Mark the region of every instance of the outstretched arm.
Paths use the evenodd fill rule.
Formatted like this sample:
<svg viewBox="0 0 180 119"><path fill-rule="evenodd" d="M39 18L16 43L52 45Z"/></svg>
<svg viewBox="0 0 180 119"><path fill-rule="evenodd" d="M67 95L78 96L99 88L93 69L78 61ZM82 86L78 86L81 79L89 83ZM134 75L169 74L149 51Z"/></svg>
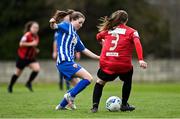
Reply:
<svg viewBox="0 0 180 119"><path fill-rule="evenodd" d="M99 59L101 57L97 55L92 52L86 48L84 48L86 49L82 51L82 53L89 57L93 59Z"/></svg>
<svg viewBox="0 0 180 119"><path fill-rule="evenodd" d="M146 69L147 68L147 64L143 59L143 52L141 44L139 38L134 38L134 42L136 50L138 56L139 64L141 68Z"/></svg>

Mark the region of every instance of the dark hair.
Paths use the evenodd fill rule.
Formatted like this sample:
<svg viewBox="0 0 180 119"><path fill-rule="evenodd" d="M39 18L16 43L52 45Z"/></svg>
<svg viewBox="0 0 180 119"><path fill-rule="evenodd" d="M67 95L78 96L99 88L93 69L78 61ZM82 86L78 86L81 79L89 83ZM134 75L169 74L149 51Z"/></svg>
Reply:
<svg viewBox="0 0 180 119"><path fill-rule="evenodd" d="M100 32L101 31L106 30L113 29L113 27L118 26L116 25L122 24L126 22L127 22L128 18L128 15L126 11L122 10L118 10L114 12L108 17L106 15L105 17L101 17L100 20L102 23L101 22L99 26L97 26Z"/></svg>
<svg viewBox="0 0 180 119"><path fill-rule="evenodd" d="M69 14L68 15L73 13L74 12L76 11L72 9L68 9L65 11Z"/></svg>
<svg viewBox="0 0 180 119"><path fill-rule="evenodd" d="M25 24L24 33L29 32L32 25L35 24L39 24L35 21L30 21Z"/></svg>
<svg viewBox="0 0 180 119"><path fill-rule="evenodd" d="M56 10L56 11L52 18L54 18L56 22L56 23L60 23L63 19L64 17L73 13L74 11L75 10L69 9L65 11Z"/></svg>
<svg viewBox="0 0 180 119"><path fill-rule="evenodd" d="M75 11L71 14L70 15L70 21L79 19L80 18L84 18L85 20L85 17L81 12Z"/></svg>
<svg viewBox="0 0 180 119"><path fill-rule="evenodd" d="M50 26L53 30L54 29L53 26L55 22L57 24L63 21L64 17L73 13L75 11L71 9L68 9L65 11L56 10L56 11L53 16L52 19L53 17L55 21L54 22L50 22Z"/></svg>

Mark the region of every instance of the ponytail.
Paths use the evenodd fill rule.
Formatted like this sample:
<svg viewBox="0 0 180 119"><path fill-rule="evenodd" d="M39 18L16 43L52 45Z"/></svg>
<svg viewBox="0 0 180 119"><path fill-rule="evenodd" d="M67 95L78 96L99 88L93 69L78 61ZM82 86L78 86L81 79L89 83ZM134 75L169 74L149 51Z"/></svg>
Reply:
<svg viewBox="0 0 180 119"><path fill-rule="evenodd" d="M55 14L53 16L50 21L50 26L53 30L54 28L54 23L58 24L59 23L63 21L64 19L64 17L68 16L66 15L70 15L74 12L76 12L74 10L70 9L69 9L65 11L56 10Z"/></svg>
<svg viewBox="0 0 180 119"><path fill-rule="evenodd" d="M122 24L126 23L128 19L128 15L126 11L122 10L118 10L113 13L108 17L109 16L101 17L100 20L102 23L101 23L97 26L98 30L99 31L108 30L112 29L116 26L120 24Z"/></svg>

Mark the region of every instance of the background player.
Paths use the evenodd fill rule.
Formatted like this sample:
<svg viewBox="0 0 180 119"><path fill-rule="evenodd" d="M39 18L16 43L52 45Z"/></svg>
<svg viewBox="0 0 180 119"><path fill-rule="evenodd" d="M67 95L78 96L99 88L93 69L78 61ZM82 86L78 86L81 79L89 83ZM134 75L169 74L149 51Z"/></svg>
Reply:
<svg viewBox="0 0 180 119"><path fill-rule="evenodd" d="M39 49L37 49L37 47L39 43L39 38L38 34L39 28L39 24L37 22L33 21L28 21L30 22L26 23L24 33L25 33L23 37L21 39L19 44L18 53L18 57L16 63L16 68L15 72L12 77L8 87L8 92L11 93L13 92L13 86L18 78L21 74L24 68L27 66L31 69L32 69L32 72L25 86L31 91L33 91L32 86L32 82L36 77L37 76L39 71L40 71L40 66L38 62L36 60L36 56L38 52L39 54Z"/></svg>

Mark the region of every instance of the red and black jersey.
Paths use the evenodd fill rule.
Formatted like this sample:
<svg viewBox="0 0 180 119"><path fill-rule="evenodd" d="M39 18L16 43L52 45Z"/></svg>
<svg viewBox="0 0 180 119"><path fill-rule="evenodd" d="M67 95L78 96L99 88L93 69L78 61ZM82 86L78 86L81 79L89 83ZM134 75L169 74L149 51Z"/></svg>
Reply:
<svg viewBox="0 0 180 119"><path fill-rule="evenodd" d="M36 55L37 51L36 53L36 47L29 46L31 47L20 46L18 49L18 56L22 59L34 59ZM32 32L28 32L26 33L25 33L23 37L22 37L20 42L31 42L35 40L38 41L39 44L39 39L38 35L34 34L30 33Z"/></svg>
<svg viewBox="0 0 180 119"><path fill-rule="evenodd" d="M103 42L102 49L100 57L100 68L105 72L109 74L120 73L124 73L130 71L132 68L132 55L134 47L135 46L138 55L138 59L141 60L143 60L142 46L141 45L139 38L138 32L132 28L122 24L118 26L115 29L107 31L103 31L99 33L98 33L96 37L98 41Z"/></svg>

